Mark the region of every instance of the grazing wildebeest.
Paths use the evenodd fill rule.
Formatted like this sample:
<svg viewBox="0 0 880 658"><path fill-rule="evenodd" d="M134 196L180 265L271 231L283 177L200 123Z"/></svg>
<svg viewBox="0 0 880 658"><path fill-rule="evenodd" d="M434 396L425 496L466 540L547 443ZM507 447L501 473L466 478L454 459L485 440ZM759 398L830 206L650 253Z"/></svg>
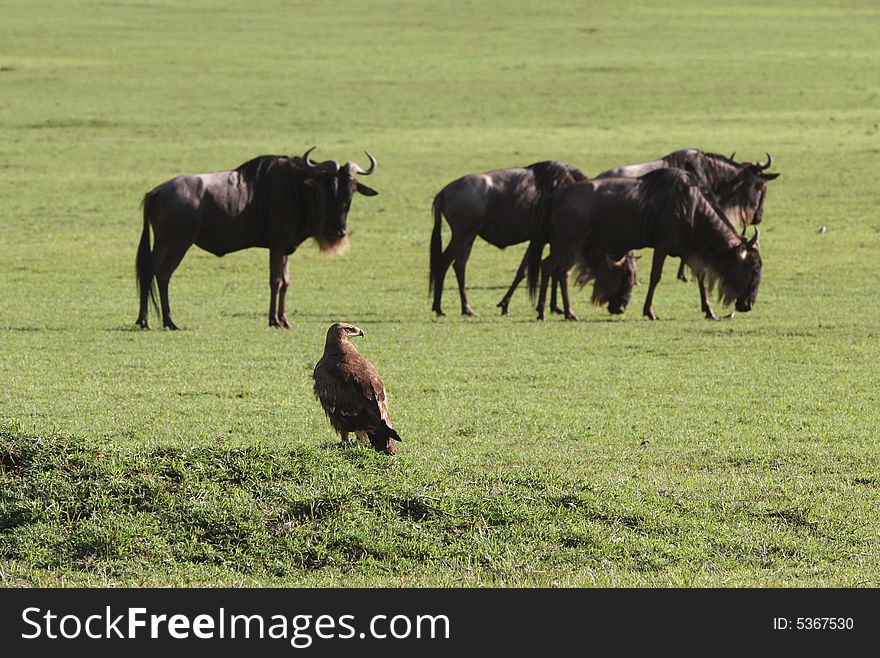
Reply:
<svg viewBox="0 0 880 658"><path fill-rule="evenodd" d="M148 296L156 306L153 279L158 283L163 325L170 329L177 329L171 317L168 296L169 280L190 246L194 244L217 256L252 247L268 248L270 252L270 289L269 326L290 328L285 312L285 296L289 283L288 258L305 239L314 237L324 253L339 253L347 248L347 215L355 192L374 197L377 192L358 181L355 176L373 174L377 161L367 152L371 165L366 171L351 161L343 165L331 160L315 164L308 156L317 147L311 147L302 158L270 155L256 157L231 171L177 176L145 194L143 229L136 261L137 280L140 294L140 311L136 325L148 329ZM154 234L154 246L150 249L150 226Z"/></svg>
<svg viewBox="0 0 880 658"><path fill-rule="evenodd" d="M642 313L650 319L656 319L652 306L653 294L661 276L663 263L667 255L681 256L697 274L702 296L706 278L710 289L717 280L722 300L726 305L735 299L737 311L746 312L752 309L757 293L762 265L756 235L750 241L740 235L711 197L704 194L695 176L681 169L667 168L656 170L639 178L609 178L576 183L555 195L550 220L550 256L541 264L542 245L536 240L529 248L529 287L532 294L536 291L540 271L539 320L543 318L549 276L559 277L564 308L570 310L567 282L563 274L574 264L586 269L596 250L615 258L642 247L654 247L650 284ZM763 197L756 194L746 216L753 217Z"/></svg>
<svg viewBox="0 0 880 658"><path fill-rule="evenodd" d="M760 223L762 219L763 199L766 195L766 182L778 177L779 173L764 173L772 164L772 158L768 152L766 163L738 163L730 157L689 148L676 151L656 160L611 169L597 175L594 179L613 178L635 178L660 168L681 168L694 174L701 185L713 193L717 204L731 220L738 223L744 232L747 225ZM750 198L754 189L762 198L758 211L751 217L745 211L744 201ZM686 282L685 261L681 261L677 278Z"/></svg>
<svg viewBox="0 0 880 658"><path fill-rule="evenodd" d="M764 173L772 164L772 157L767 153L767 163L737 163L733 158L689 148L676 151L656 160L615 168L598 174L594 179L613 178L635 178L660 168L678 167L694 174L701 185L715 196L716 202L729 218L737 222L744 232L747 225L761 223L763 208L763 198L766 194L766 182L778 177L779 173ZM515 289L525 275L528 257L526 255L508 292L499 304L504 314ZM746 210L752 202L753 193L759 193L762 198L758 211L750 216ZM716 319L704 295L702 302L702 308L707 318ZM564 312L556 308L556 283L554 280L551 312ZM678 272L678 279L688 281L683 259ZM577 319L569 309L566 319ZM704 282L700 289L705 292Z"/></svg>
<svg viewBox="0 0 880 658"><path fill-rule="evenodd" d="M429 289L434 291L433 311L438 315L443 315L441 304L444 278L451 264L457 277L462 315L474 315L468 303L465 285L465 269L473 243L477 236L500 248L528 241L538 236L546 220L547 203L552 193L586 177L579 170L559 161L543 161L525 167L504 169L464 176L446 185L435 197L433 203L434 225L430 249L430 274ZM444 214L452 232L451 239L445 250L442 249L441 232L442 218ZM526 262L524 258L517 276L522 277ZM501 302L502 312L506 313L506 302Z"/></svg>

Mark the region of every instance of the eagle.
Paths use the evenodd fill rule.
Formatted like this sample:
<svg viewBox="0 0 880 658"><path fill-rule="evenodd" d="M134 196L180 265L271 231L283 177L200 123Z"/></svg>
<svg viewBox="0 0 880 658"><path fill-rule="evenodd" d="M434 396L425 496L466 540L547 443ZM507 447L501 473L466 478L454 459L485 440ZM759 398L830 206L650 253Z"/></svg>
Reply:
<svg viewBox="0 0 880 658"><path fill-rule="evenodd" d="M339 322L332 325L327 332L324 353L314 369L314 392L332 426L339 434L344 443L349 442L349 433L355 433L359 439L370 442L374 449L389 455L396 455L399 450L394 440L401 441L400 437L393 428L388 409L386 390L374 366L361 355L350 341L352 337L365 335L363 330L351 324Z"/></svg>

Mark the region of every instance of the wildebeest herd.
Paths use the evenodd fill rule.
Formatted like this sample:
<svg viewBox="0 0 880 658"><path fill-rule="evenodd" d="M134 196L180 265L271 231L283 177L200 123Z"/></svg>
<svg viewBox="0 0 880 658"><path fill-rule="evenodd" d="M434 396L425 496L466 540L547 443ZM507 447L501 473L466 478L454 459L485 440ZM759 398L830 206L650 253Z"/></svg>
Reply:
<svg viewBox="0 0 880 658"><path fill-rule="evenodd" d="M709 319L718 319L709 303L709 291L716 286L723 304L735 303L736 311L749 312L756 300L762 270L757 224L761 223L768 182L780 174L767 172L773 161L768 153L766 162L737 162L731 157L685 148L656 160L610 169L590 179L567 163L552 161L464 176L449 183L434 196L429 265L429 291L433 291L433 312L441 316L444 280L450 265L456 274L462 315L474 315L466 294L466 265L477 236L500 248L529 242L510 287L498 305L505 316L513 293L527 275L530 294L537 297L538 320L545 318L547 288L552 284L551 310L576 321L569 297L570 272L581 286L593 280L592 301L616 315L626 311L636 279L635 249L651 247L654 251L643 315L654 321L653 298L667 256L682 258L678 277L686 281L685 265L692 270L698 283L702 311ZM372 197L378 193L356 178L374 173L377 163L371 154L367 170L352 162L311 161L312 147L301 156L259 156L230 171L178 176L149 191L143 199L143 229L135 263L141 305L136 325L148 329L148 307L157 283L163 326L175 330L168 299L169 279L192 244L219 256L252 246L270 249L270 327L290 328L285 309L289 257L308 237L314 237L323 252L338 253L347 248L347 217L355 192ZM352 324L336 323L328 331L324 355L314 371L315 393L333 426L346 441L349 432L368 439L375 449L392 455L397 452L383 384L372 365L361 357L348 338L364 333ZM442 225L444 216L452 232L447 248L442 247ZM747 226L756 225L752 238L746 238ZM556 301L557 286L562 299L562 309Z"/></svg>

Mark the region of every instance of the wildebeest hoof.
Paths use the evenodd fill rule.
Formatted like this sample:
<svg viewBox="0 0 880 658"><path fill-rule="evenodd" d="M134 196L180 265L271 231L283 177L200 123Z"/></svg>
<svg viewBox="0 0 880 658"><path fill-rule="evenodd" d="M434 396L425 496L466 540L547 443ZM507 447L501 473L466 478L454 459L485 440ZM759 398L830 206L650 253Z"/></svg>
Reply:
<svg viewBox="0 0 880 658"><path fill-rule="evenodd" d="M173 323L174 322L168 321L164 323L164 327L172 331L174 331L178 330L178 327Z"/></svg>
<svg viewBox="0 0 880 658"><path fill-rule="evenodd" d="M691 280L689 278L686 274L682 273L677 275L678 280L687 283Z"/></svg>
<svg viewBox="0 0 880 658"><path fill-rule="evenodd" d="M567 321L571 321L575 322L579 321L579 317L573 313L569 312L570 313L565 313L565 320Z"/></svg>
<svg viewBox="0 0 880 658"><path fill-rule="evenodd" d="M432 309L435 313L437 317L444 317L445 313L439 308L434 307L436 308L432 308Z"/></svg>
<svg viewBox="0 0 880 658"><path fill-rule="evenodd" d="M557 306L551 306L551 314L565 314L565 311L561 308Z"/></svg>
<svg viewBox="0 0 880 658"><path fill-rule="evenodd" d="M644 312L644 316L653 321L659 319L659 318L653 311L649 310Z"/></svg>
<svg viewBox="0 0 880 658"><path fill-rule="evenodd" d="M508 309L508 303L502 300L502 301L497 304L496 306L501 309L501 316L505 316L509 314Z"/></svg>
<svg viewBox="0 0 880 658"><path fill-rule="evenodd" d="M150 329L148 322L146 319L140 319L136 322L136 326L137 326L142 329Z"/></svg>
<svg viewBox="0 0 880 658"><path fill-rule="evenodd" d="M474 311L472 310L470 306L466 306L462 308L462 315L470 317L472 317L476 315Z"/></svg>
<svg viewBox="0 0 880 658"><path fill-rule="evenodd" d="M712 311L709 311L705 313L705 318L709 320L717 321L719 319L716 314Z"/></svg>
<svg viewBox="0 0 880 658"><path fill-rule="evenodd" d="M732 319L735 315L735 311L731 311L728 315L724 316L724 319Z"/></svg>

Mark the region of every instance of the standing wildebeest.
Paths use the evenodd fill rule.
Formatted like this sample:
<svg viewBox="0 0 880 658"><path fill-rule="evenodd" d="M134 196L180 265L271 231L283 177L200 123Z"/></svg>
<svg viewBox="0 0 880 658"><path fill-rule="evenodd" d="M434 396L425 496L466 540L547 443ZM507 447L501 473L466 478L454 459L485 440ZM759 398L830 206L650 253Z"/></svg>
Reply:
<svg viewBox="0 0 880 658"><path fill-rule="evenodd" d="M754 238L747 240L737 232L711 197L704 194L695 177L682 169L656 169L641 178L610 178L580 182L560 191L554 198L550 224L550 257L541 264L542 244L533 241L529 255L529 288L533 295L537 285L540 266L541 284L538 304L539 320L543 318L549 276L558 277L565 311L570 311L567 281L563 274L574 264L589 268L589 258L597 250L613 258L639 248L654 247L654 252L649 289L642 312L651 319L657 319L652 309L653 294L661 276L663 263L667 255L681 256L697 274L703 296L704 274L708 273L709 287L717 280L724 304L736 299L737 311L746 312L752 309L757 293L762 265L757 242L757 228ZM763 197L756 194L746 216L753 217Z"/></svg>
<svg viewBox="0 0 880 658"><path fill-rule="evenodd" d="M778 177L779 173L764 173L772 164L772 158L768 152L766 163L738 163L730 157L689 148L676 151L657 160L610 169L597 175L594 179L615 178L636 178L660 168L680 168L694 174L701 185L715 196L716 202L728 218L738 223L744 232L747 225L760 223L762 219L763 199L766 195L766 182ZM762 196L758 211L752 216L747 215L743 201L751 197L752 187ZM687 282L685 263L682 259L677 275L678 279Z"/></svg>
<svg viewBox="0 0 880 658"><path fill-rule="evenodd" d="M366 171L351 161L341 166L335 160L313 163L308 156L317 147L312 147L301 157L259 156L230 171L178 176L151 190L144 196L144 224L136 261L137 280L140 294L140 311L136 325L148 329L148 297L155 303L153 277L158 284L163 323L168 329L177 329L171 317L168 296L169 280L190 246L194 244L217 256L252 247L261 247L270 249L270 289L269 326L290 328L285 312L285 297L289 282L288 258L305 239L314 237L324 253L339 253L347 248L347 215L355 192L374 197L378 193L355 179L355 175L369 175L375 170L376 160L367 152L371 166ZM151 252L149 232L152 225L154 244Z"/></svg>
<svg viewBox="0 0 880 658"><path fill-rule="evenodd" d="M683 169L695 175L700 184L714 195L716 202L728 217L736 221L744 232L747 225L761 223L763 208L763 198L766 194L766 182L777 178L779 174L764 173L772 164L772 158L767 154L767 163L739 163L724 156L691 148L678 150L658 160L614 168L599 174L593 179L613 178L636 178L657 169L674 167ZM502 308L502 314L506 314L508 304L516 288L524 276L527 266L528 255L523 261L510 288L498 306ZM757 212L750 216L746 209L752 201L752 196L756 191L762 198ZM708 318L715 319L705 296L702 300L702 308ZM554 281L551 311L560 312L556 307L556 286ZM683 260L678 271L678 278L687 282ZM566 315L566 319L577 319L570 311Z"/></svg>
<svg viewBox="0 0 880 658"><path fill-rule="evenodd" d="M458 282L462 314L470 316L474 312L468 304L465 283L465 269L474 240L479 236L495 246L501 248L531 240L540 235L546 222L549 199L554 192L586 177L576 168L558 161L543 161L521 168L504 169L464 176L446 185L436 196L433 202L434 225L430 249L430 288L434 293L433 310L438 316L443 314L441 303L444 279L449 266L453 266ZM631 261L607 262L603 259L595 259L591 272L599 287L613 272L628 272ZM444 214L451 229L452 235L446 250L442 250L441 229ZM622 294L616 290L608 289L594 293L594 299L610 300ZM524 274L526 262L524 257L510 294ZM499 305L506 315L509 294ZM605 268L613 270L607 278ZM630 280L628 273L620 279Z"/></svg>

